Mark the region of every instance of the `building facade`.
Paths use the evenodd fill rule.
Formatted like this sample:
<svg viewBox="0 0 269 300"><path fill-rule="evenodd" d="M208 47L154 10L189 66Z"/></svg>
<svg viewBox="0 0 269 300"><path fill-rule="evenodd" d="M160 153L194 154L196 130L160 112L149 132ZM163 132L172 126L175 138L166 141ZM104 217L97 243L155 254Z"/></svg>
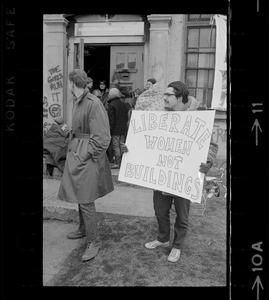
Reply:
<svg viewBox="0 0 269 300"><path fill-rule="evenodd" d="M69 126L71 125L72 109L71 95L68 89L68 73L75 68L82 68L94 81L94 86L98 87L98 80L107 80L108 86L117 83L127 94L137 88L143 89L148 78L155 78L161 88L165 89L168 83L178 80L185 82L188 86L191 94L199 100L201 106L211 107L215 68L216 46L216 27L212 21L213 15L154 14L148 15L55 15L44 15L44 35L43 102L43 123L44 135L51 125L54 117L61 115ZM226 161L227 119L225 110L217 110L214 125L213 140L219 144L218 161L219 165L223 165Z"/></svg>

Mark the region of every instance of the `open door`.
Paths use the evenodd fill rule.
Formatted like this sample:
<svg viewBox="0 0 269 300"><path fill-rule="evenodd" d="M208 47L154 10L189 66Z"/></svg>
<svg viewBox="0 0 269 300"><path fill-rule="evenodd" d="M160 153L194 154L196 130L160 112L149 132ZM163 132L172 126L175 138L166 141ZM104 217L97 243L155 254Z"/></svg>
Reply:
<svg viewBox="0 0 269 300"><path fill-rule="evenodd" d="M80 39L80 43L78 44L74 44L74 69L80 69L84 70L84 39Z"/></svg>
<svg viewBox="0 0 269 300"><path fill-rule="evenodd" d="M143 46L111 46L110 71L110 83L113 84L118 83L121 88L121 90L128 94L137 88L143 89Z"/></svg>

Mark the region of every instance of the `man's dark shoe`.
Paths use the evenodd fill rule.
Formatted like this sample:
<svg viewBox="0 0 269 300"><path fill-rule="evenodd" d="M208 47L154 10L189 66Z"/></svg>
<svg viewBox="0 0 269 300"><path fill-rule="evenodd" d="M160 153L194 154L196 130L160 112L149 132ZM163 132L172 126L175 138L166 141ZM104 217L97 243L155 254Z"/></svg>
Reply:
<svg viewBox="0 0 269 300"><path fill-rule="evenodd" d="M82 261L86 261L91 259L95 257L97 255L101 245L101 243L88 243L85 251L82 257Z"/></svg>
<svg viewBox="0 0 269 300"><path fill-rule="evenodd" d="M78 239L83 237L86 236L86 232L85 232L78 230L77 231L69 233L68 235L67 233L67 239Z"/></svg>

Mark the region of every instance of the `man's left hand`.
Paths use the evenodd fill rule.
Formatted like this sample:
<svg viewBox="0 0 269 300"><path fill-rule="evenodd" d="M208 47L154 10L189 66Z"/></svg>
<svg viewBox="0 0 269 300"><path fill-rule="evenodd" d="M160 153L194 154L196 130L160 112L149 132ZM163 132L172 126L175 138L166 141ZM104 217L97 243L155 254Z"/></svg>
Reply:
<svg viewBox="0 0 269 300"><path fill-rule="evenodd" d="M202 173L207 174L210 169L212 166L211 162L206 162L208 163L201 163L199 171Z"/></svg>
<svg viewBox="0 0 269 300"><path fill-rule="evenodd" d="M120 143L120 149L122 153L128 152L129 151L125 143Z"/></svg>

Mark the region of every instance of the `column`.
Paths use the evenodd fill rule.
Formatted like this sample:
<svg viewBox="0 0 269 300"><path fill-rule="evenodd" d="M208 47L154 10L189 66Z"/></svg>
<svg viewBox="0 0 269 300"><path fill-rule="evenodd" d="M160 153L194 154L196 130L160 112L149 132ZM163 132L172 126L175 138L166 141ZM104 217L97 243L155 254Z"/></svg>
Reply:
<svg viewBox="0 0 269 300"><path fill-rule="evenodd" d="M149 77L152 77L156 79L159 85L164 90L167 84L167 79L169 59L169 48L170 38L169 33L170 27L172 20L172 15L160 14L152 14L147 17L150 24L150 34L149 57Z"/></svg>
<svg viewBox="0 0 269 300"><path fill-rule="evenodd" d="M44 134L48 130L52 123L54 118L58 116L62 116L66 122L66 110L67 76L67 65L66 28L68 21L64 18L62 14L54 14L52 15L44 15L43 22L43 30L44 34L43 47L43 130Z"/></svg>

